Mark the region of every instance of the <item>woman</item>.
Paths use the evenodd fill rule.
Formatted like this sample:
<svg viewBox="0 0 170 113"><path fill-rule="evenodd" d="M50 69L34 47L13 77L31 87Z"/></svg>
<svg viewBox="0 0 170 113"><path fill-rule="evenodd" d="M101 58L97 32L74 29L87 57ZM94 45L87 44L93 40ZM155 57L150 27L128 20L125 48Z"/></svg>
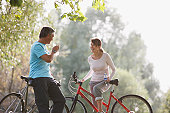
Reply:
<svg viewBox="0 0 170 113"><path fill-rule="evenodd" d="M96 38L92 38L91 40L91 44L90 48L92 53L93 54L88 57L88 62L90 66L90 70L86 76L81 80L83 82L90 78L91 77L90 83L90 88L91 92L95 97L95 99L93 99L93 104L98 108L99 112L99 113L103 113L102 110L102 99L103 101L102 93L106 91L109 87L107 84L113 76L115 72L115 67L113 62L109 54L105 52L104 51L102 48L102 44L100 39ZM107 82L104 81L104 74L107 74ZM111 68L112 72L113 73L109 74L109 67Z"/></svg>

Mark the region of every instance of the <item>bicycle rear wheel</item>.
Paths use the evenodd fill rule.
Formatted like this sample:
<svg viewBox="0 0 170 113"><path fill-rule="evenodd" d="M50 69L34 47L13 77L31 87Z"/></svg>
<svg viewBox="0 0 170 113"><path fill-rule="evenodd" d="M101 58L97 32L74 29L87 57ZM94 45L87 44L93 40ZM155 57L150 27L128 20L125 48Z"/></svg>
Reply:
<svg viewBox="0 0 170 113"><path fill-rule="evenodd" d="M66 101L66 105L68 106L70 112L68 113L87 113L86 107L85 106L82 101L78 100L77 101L76 103L72 103L74 102L74 98L72 97L65 97ZM71 106L73 106L73 108L71 111Z"/></svg>
<svg viewBox="0 0 170 113"><path fill-rule="evenodd" d="M18 113L22 113L23 100L21 99L21 95L17 93L11 93L7 95L0 101L0 113L13 113L17 112Z"/></svg>
<svg viewBox="0 0 170 113"><path fill-rule="evenodd" d="M36 105L34 100L33 102L29 103L29 105L27 107L27 113L39 113L38 110L37 106Z"/></svg>
<svg viewBox="0 0 170 113"><path fill-rule="evenodd" d="M120 97L122 98L117 99L124 104L122 105L125 105L130 111L134 111L131 113L153 113L152 110L151 106L150 105L143 97L136 95L126 95L124 96ZM127 111L117 102L116 101L112 108L111 113L127 113Z"/></svg>

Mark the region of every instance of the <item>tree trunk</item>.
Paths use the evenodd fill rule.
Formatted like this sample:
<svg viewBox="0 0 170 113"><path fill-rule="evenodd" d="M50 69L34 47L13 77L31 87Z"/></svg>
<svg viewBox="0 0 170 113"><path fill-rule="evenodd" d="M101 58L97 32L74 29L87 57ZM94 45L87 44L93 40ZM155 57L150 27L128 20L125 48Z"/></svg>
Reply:
<svg viewBox="0 0 170 113"><path fill-rule="evenodd" d="M13 83L14 73L14 66L12 69L11 81L10 82L9 89L9 93L11 93Z"/></svg>

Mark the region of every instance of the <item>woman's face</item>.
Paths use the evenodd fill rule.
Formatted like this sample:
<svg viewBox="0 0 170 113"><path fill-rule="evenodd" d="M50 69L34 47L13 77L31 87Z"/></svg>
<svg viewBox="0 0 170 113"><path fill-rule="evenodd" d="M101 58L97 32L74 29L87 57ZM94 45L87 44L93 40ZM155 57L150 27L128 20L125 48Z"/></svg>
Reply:
<svg viewBox="0 0 170 113"><path fill-rule="evenodd" d="M94 53L100 50L100 47L95 45L91 42L90 48L92 53Z"/></svg>

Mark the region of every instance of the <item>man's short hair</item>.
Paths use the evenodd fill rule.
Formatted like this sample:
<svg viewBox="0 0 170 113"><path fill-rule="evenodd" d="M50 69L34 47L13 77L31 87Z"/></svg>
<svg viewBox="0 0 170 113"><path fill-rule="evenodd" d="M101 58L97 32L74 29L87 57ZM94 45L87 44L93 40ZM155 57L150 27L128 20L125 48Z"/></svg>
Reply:
<svg viewBox="0 0 170 113"><path fill-rule="evenodd" d="M40 32L39 37L40 38L46 37L48 34L51 34L55 32L51 27L43 27Z"/></svg>

